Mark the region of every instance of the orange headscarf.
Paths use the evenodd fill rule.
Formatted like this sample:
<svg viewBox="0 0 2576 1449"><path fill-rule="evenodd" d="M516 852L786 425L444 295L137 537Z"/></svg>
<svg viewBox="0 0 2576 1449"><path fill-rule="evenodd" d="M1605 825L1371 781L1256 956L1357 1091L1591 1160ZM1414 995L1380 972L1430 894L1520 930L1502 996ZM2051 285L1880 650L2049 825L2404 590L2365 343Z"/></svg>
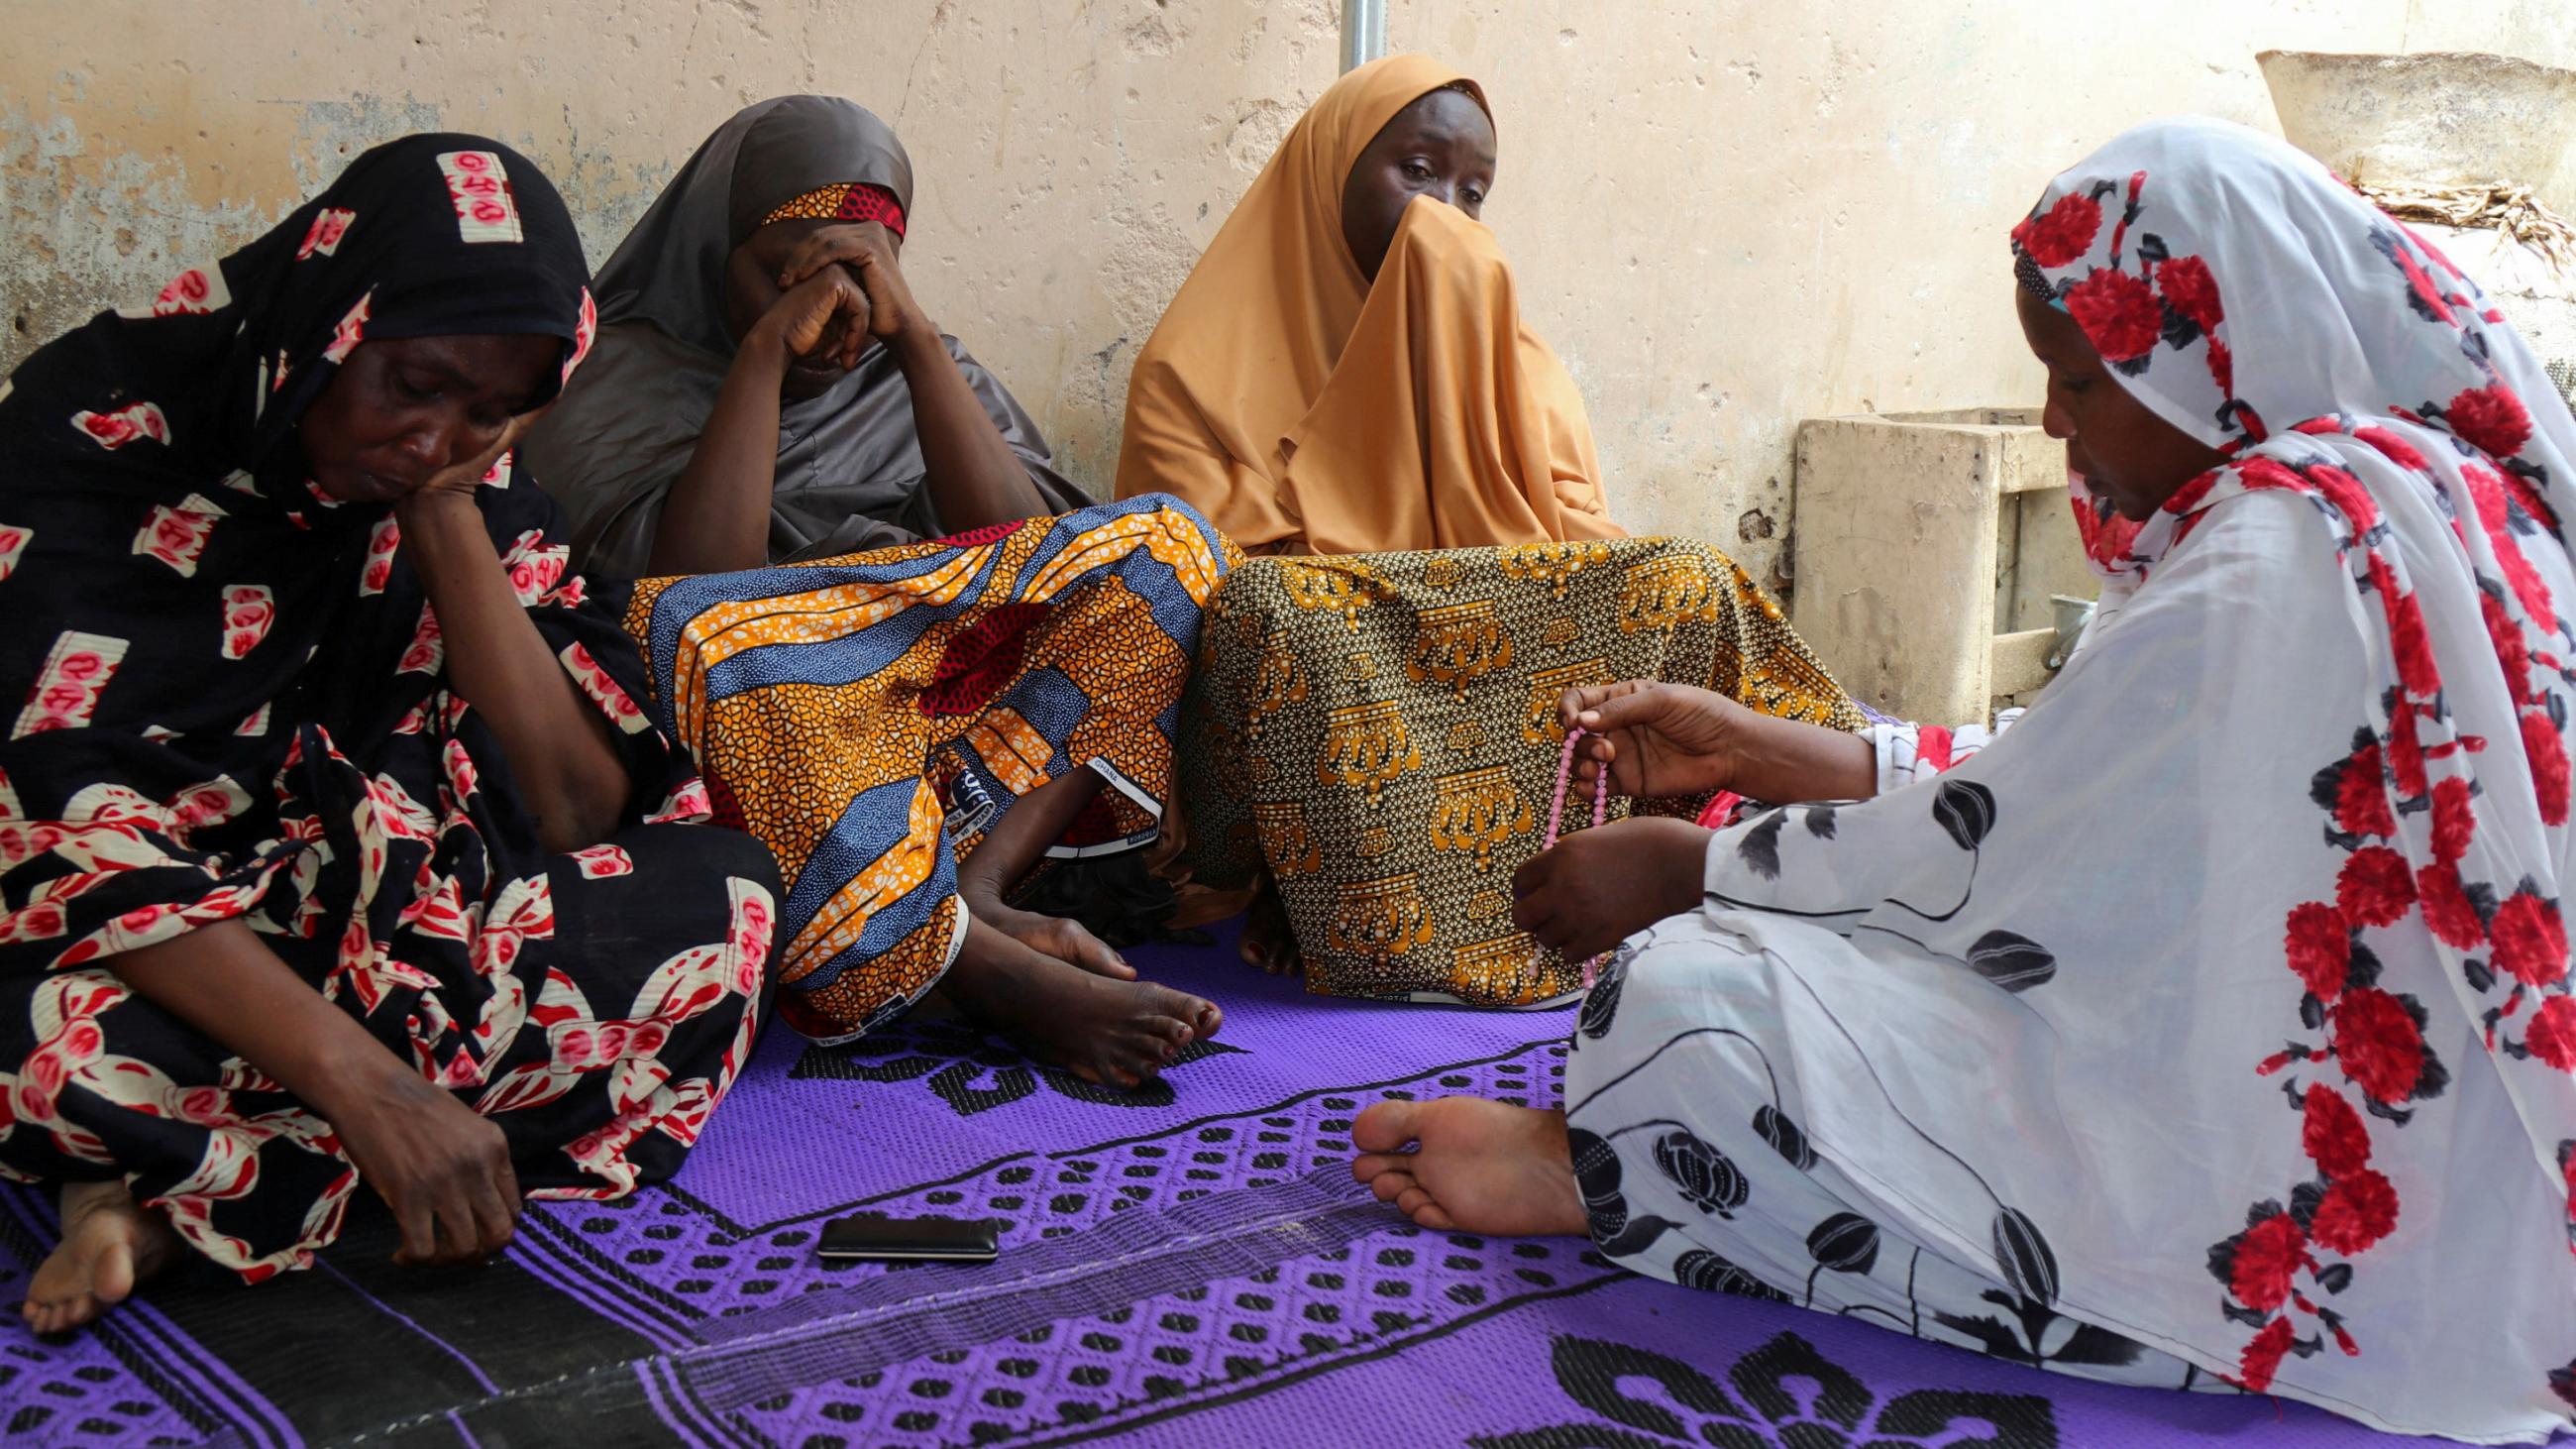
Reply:
<svg viewBox="0 0 2576 1449"><path fill-rule="evenodd" d="M1511 278L1491 231L1450 206L1421 198L1408 207L1372 288L1342 235L1342 190L1362 151L1396 114L1421 96L1456 84L1484 105L1482 91L1447 66L1411 54L1380 60L1344 75L1299 121L1221 229L1144 347L1130 383L1116 494L1169 492L1192 504L1246 549L1338 553L1460 547L1622 535L1604 512L1590 430L1579 393L1557 357L1520 321Z"/></svg>

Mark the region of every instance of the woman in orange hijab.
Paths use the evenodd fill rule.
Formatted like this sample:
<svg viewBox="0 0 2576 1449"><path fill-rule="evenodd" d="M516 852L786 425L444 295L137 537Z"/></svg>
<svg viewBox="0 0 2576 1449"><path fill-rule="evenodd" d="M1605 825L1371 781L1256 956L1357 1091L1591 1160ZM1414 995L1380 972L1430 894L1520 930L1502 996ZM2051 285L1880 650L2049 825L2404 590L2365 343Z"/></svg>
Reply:
<svg viewBox="0 0 2576 1449"><path fill-rule="evenodd" d="M1377 61L1346 74L1299 121L1220 231L1143 349L1130 384L1116 494L1171 493L1192 504L1249 552L1359 553L1625 536L1606 514L1588 420L1571 376L1519 315L1512 279L1493 234L1476 219L1493 180L1497 139L1480 87L1439 62L1410 54Z"/></svg>

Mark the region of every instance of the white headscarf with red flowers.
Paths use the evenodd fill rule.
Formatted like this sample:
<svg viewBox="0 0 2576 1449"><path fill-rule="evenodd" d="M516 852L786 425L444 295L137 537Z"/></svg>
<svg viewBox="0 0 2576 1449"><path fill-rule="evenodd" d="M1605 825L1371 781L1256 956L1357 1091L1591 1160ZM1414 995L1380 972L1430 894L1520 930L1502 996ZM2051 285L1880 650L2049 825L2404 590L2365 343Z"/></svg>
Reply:
<svg viewBox="0 0 2576 1449"><path fill-rule="evenodd" d="M1777 815L1720 834L1710 852L1708 930L1760 956L1779 993L1811 1119L1801 1125L1873 1221L1964 1263L1996 1256L2005 1240L2044 1242L2055 1311L2119 1331L2244 1385L2311 1401L2389 1429L2495 1441L2543 1439L2576 1409L2576 1259L2570 1252L2566 1165L2576 1156L2576 1019L2565 926L2576 575L2561 522L2576 505L2576 425L2474 283L2303 155L2244 128L2189 120L2135 129L2055 180L2013 237L2021 282L2071 313L2131 394L2235 461L2194 482L2144 526L2090 530L2110 583L2085 646L2018 724L1934 777L1785 829Z"/></svg>
<svg viewBox="0 0 2576 1449"><path fill-rule="evenodd" d="M2285 882L2292 898L2268 924L2278 933L2271 955L2307 988L2300 1012L2255 1070L2293 1079L2313 1181L2278 1183L2278 1207L2250 1201L2247 1230L2210 1251L2276 1261L2292 1282L2286 1298L2250 1274L2228 1285L2254 1376L2271 1376L2321 1328L2326 1353L2343 1337L2334 1290L2400 1251L2442 1260L2420 1301L2460 1307L2449 1329L2509 1342L2542 1325L2511 1314L2535 1281L2562 1303L2576 1291L2564 1254L2519 1263L2472 1228L2482 1209L2459 1202L2538 1178L2563 1200L2576 1152L2576 1019L2561 898L2570 870L2570 696L2576 692L2576 584L2564 522L2576 501L2576 428L2525 342L2449 259L2289 145L2237 126L2193 119L2136 128L2058 178L2012 238L2020 273L2075 319L2123 386L2167 422L2237 460L2193 482L2144 525L2123 525L2079 478L2076 505L2118 608L2239 498L2273 490L2305 496L2336 540L2342 571L2280 586L2340 588L2379 677L2341 760L2280 759L2327 814L2316 846L2337 862L2331 891L2288 862L2244 860L2242 868ZM2563 1310L2550 1312L2541 1342L2556 1369L2514 1385L2562 1417L2573 1392ZM2519 1119L2494 1161L2467 1154L2456 1121L2472 1104ZM2202 805L2283 809L2283 791L2206 772ZM2291 677L2270 686L2282 707L2304 711L2348 704ZM2247 596L2233 627L2257 629L2289 613ZM2398 1144L2446 1132L2436 1151L2399 1156ZM2453 1079L2445 1101L2424 1075L2437 1060ZM2411 1334L2380 1340L2403 1356Z"/></svg>

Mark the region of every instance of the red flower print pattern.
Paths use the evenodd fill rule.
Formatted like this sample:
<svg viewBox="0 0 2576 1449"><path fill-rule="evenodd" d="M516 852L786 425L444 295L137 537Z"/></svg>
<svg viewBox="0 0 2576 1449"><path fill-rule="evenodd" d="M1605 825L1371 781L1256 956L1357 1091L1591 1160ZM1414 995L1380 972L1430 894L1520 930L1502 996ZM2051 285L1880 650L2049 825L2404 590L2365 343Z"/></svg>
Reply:
<svg viewBox="0 0 2576 1449"><path fill-rule="evenodd" d="M224 658L237 660L245 658L265 639L276 615L272 591L262 585L234 585L225 590L223 608L224 639L220 649Z"/></svg>
<svg viewBox="0 0 2576 1449"><path fill-rule="evenodd" d="M576 863L583 877L589 879L614 878L631 874L634 869L633 859L623 848L612 844L602 844L574 852L571 857Z"/></svg>
<svg viewBox="0 0 2576 1449"><path fill-rule="evenodd" d="M2148 284L2124 272L2106 269L2095 271L2068 291L2065 305L2104 360L2115 364L2134 360L2150 353L2160 339L2162 307Z"/></svg>
<svg viewBox="0 0 2576 1449"><path fill-rule="evenodd" d="M2561 733L2544 713L2527 709L2520 717L2519 727L2532 773L2539 810L2544 824L2553 827L2566 825L2570 816L2571 764Z"/></svg>
<svg viewBox="0 0 2576 1449"><path fill-rule="evenodd" d="M583 288L573 343L562 366L559 383L567 386L576 369L586 358L595 339L597 327L597 311L594 299L588 289Z"/></svg>
<svg viewBox="0 0 2576 1449"><path fill-rule="evenodd" d="M2355 851L2347 860L2338 878L2338 906L2342 918L2359 927L2382 927L2393 925L2407 916L2415 905L2416 894L2411 869L2403 856L2386 847L2372 846ZM2295 934L2298 917L2294 912L2291 925ZM2298 969L2294 941L2293 966Z"/></svg>
<svg viewBox="0 0 2576 1449"><path fill-rule="evenodd" d="M146 439L165 444L170 443L171 435L167 420L156 404L139 402L106 414L84 411L76 412L70 419L74 427L106 449L113 451L138 440Z"/></svg>
<svg viewBox="0 0 2576 1449"><path fill-rule="evenodd" d="M2247 1345L2241 1357L2237 1382L2248 1391L2260 1393L2268 1388L2277 1372L2279 1363L2294 1347L2295 1333L2290 1320L2285 1317L2271 1320Z"/></svg>
<svg viewBox="0 0 2576 1449"><path fill-rule="evenodd" d="M2417 313L2429 321L2456 324L2456 316L2429 275L2404 245L2398 244L2394 237L2373 237L2382 250L2399 268L2405 276L2410 292L2410 304Z"/></svg>
<svg viewBox="0 0 2576 1449"><path fill-rule="evenodd" d="M229 516L224 508L199 494L188 494L178 507L154 504L130 549L135 555L152 557L186 577L191 577L219 519Z"/></svg>
<svg viewBox="0 0 2576 1449"><path fill-rule="evenodd" d="M2524 1044L2534 1056L2557 1070L2576 1072L2576 997L2558 993L2545 999L2525 1031ZM2576 1165L2576 1156L2571 1156L2570 1163Z"/></svg>
<svg viewBox="0 0 2576 1449"><path fill-rule="evenodd" d="M219 266L184 270L161 289L147 309L120 309L120 315L131 317L158 317L208 314L229 305L231 300Z"/></svg>
<svg viewBox="0 0 2576 1449"><path fill-rule="evenodd" d="M443 639L440 627L432 607L424 602L416 625L414 637L397 666L397 673L436 673L443 665Z"/></svg>
<svg viewBox="0 0 2576 1449"><path fill-rule="evenodd" d="M0 524L0 582L4 582L15 569L26 548L35 535L31 528Z"/></svg>
<svg viewBox="0 0 2576 1449"><path fill-rule="evenodd" d="M2480 522L2515 598L2543 633L2556 630L2554 600L2513 533L2510 522L2513 506L2504 481L2496 473L2475 463L2465 463L2460 467Z"/></svg>
<svg viewBox="0 0 2576 1449"><path fill-rule="evenodd" d="M2071 193L2060 198L2047 212L2030 216L2013 228L2010 238L2042 268L2057 268L2072 262L2087 252L2101 225L2101 206L2086 195Z"/></svg>
<svg viewBox="0 0 2576 1449"><path fill-rule="evenodd" d="M298 261L308 260L315 255L333 255L350 225L357 218L354 211L342 208L323 208L317 212L296 254Z"/></svg>
<svg viewBox="0 0 2576 1449"><path fill-rule="evenodd" d="M2334 1052L2343 1072L2373 1099L2392 1106L2413 1099L2424 1080L2429 1055L2423 1039L2421 1024L2407 1000L2371 987L2348 991L2329 1013Z"/></svg>
<svg viewBox="0 0 2576 1449"><path fill-rule="evenodd" d="M2303 1103L2302 1148L2325 1174L2338 1177L2364 1167L2371 1157L2371 1143L2360 1115L2341 1094L2321 1084L2310 1084Z"/></svg>
<svg viewBox="0 0 2576 1449"><path fill-rule="evenodd" d="M2330 905L2309 902L2294 909L2288 920L2286 949L2291 967L2320 1001L2331 1002L2343 992L2351 951L2350 928L2343 912Z"/></svg>
<svg viewBox="0 0 2576 1449"><path fill-rule="evenodd" d="M90 723L100 699L121 664L128 647L127 640L67 630L56 638L11 734L13 740L49 730L84 727Z"/></svg>
<svg viewBox="0 0 2576 1449"><path fill-rule="evenodd" d="M2355 429L2352 436L2375 449L2399 467L2417 472L2427 472L2427 464L2421 453L2398 435L2382 427L2366 426Z"/></svg>
<svg viewBox="0 0 2576 1449"><path fill-rule="evenodd" d="M2400 797L2413 800L2425 795L2431 789L2425 754L2420 742L2417 711L2413 704L2400 700L2393 709L2390 720L2387 748L2389 779Z"/></svg>
<svg viewBox="0 0 2576 1449"><path fill-rule="evenodd" d="M2251 1225L2234 1240L2227 1277L2232 1295L2247 1307L2266 1312L2279 1308L2290 1297L2294 1277L2306 1256L2307 1236L2293 1217L2277 1208Z"/></svg>
<svg viewBox="0 0 2576 1449"><path fill-rule="evenodd" d="M370 318L372 292L361 296L335 328L332 341L326 346L323 356L325 361L336 364L344 361L363 339L364 325Z"/></svg>
<svg viewBox="0 0 2576 1449"><path fill-rule="evenodd" d="M2400 1207L2396 1192L2385 1176L2375 1171L2360 1169L2337 1177L2314 1212L2310 1235L2317 1246L2347 1256L2365 1252L2395 1229Z"/></svg>
<svg viewBox="0 0 2576 1449"><path fill-rule="evenodd" d="M2519 453L2532 434L2529 415L2522 401L2511 389L2500 382L2456 394L2440 412L2453 434L2496 459L2505 459Z"/></svg>
<svg viewBox="0 0 2576 1449"><path fill-rule="evenodd" d="M486 151L444 152L438 157L458 219L460 236L466 243L521 243L525 238L507 176L499 155Z"/></svg>
<svg viewBox="0 0 2576 1449"><path fill-rule="evenodd" d="M2155 267L2156 280L2165 302L2205 333L2214 332L2223 320L2223 312L2215 279L2205 262L2198 255L2169 258Z"/></svg>
<svg viewBox="0 0 2576 1449"><path fill-rule="evenodd" d="M2468 896L2455 867L2437 862L2418 871L2417 886L2426 924L2438 940L2464 951L2480 949L2487 943L2485 920Z"/></svg>
<svg viewBox="0 0 2576 1449"><path fill-rule="evenodd" d="M578 685L618 729L627 734L640 733L650 725L636 704L583 646L575 643L561 652L560 661Z"/></svg>
<svg viewBox="0 0 2576 1449"><path fill-rule="evenodd" d="M534 607L555 589L569 564L569 545L546 543L542 532L530 530L522 533L501 561L510 578L515 593L523 606Z"/></svg>
<svg viewBox="0 0 2576 1449"><path fill-rule="evenodd" d="M2320 771L2312 787L2312 799L2332 813L2335 827L2346 836L2388 838L2395 834L2395 818L2388 801L2387 783L2383 775L2382 750L2377 740L2364 731L2352 757Z"/></svg>
<svg viewBox="0 0 2576 1449"><path fill-rule="evenodd" d="M2378 508L2365 486L2348 472L2327 464L2315 464L2305 470L2305 475L2350 522L2357 533L2366 534L2380 526L2381 518Z"/></svg>
<svg viewBox="0 0 2576 1449"><path fill-rule="evenodd" d="M2455 863L2464 857L2475 830L2471 784L2465 779L2452 777L2438 783L2432 791L2432 844L2436 857L2444 863Z"/></svg>
<svg viewBox="0 0 2576 1449"><path fill-rule="evenodd" d="M400 544L400 528L393 515L389 513L375 524L371 533L358 589L361 597L382 594L389 583L394 559Z"/></svg>
<svg viewBox="0 0 2576 1449"><path fill-rule="evenodd" d="M2531 682L2532 654L2520 624L2512 618L2494 594L2482 591L2480 599L2482 618L2494 648L2507 687L2517 707L2528 706L2535 701Z"/></svg>
<svg viewBox="0 0 2576 1449"><path fill-rule="evenodd" d="M2568 940L2557 901L2542 898L2528 889L2518 891L2499 905L2487 929L2496 967L2529 986L2546 986L2566 980L2568 972Z"/></svg>

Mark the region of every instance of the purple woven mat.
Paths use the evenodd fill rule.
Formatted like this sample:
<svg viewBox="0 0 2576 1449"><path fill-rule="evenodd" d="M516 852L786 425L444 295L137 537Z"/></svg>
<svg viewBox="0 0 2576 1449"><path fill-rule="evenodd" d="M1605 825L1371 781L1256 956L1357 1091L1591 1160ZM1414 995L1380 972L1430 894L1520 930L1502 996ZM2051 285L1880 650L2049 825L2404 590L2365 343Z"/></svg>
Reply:
<svg viewBox="0 0 2576 1449"><path fill-rule="evenodd" d="M1031 1067L956 1024L923 1023L841 1050L770 1037L678 1183L619 1204L540 1206L502 1265L436 1276L389 1268L390 1229L380 1213L362 1214L322 1268L247 1291L200 1272L169 1279L89 1333L50 1344L0 1325L0 1442L15 1444L697 1444L798 1446L1119 1443L1165 1445L1475 1444L1496 1449L1876 1445L2397 1444L2320 1413L2263 1399L2112 1389L1906 1339L1859 1323L1637 1280L1612 1270L1580 1240L1494 1241L1414 1230L1348 1180L1349 1120L1372 1100L1463 1091L1542 1104L1557 1100L1565 1016L1362 1005L1315 998L1235 964L1230 936L1215 949L1133 952L1150 975L1221 999L1227 1028L1152 1091L1129 1097ZM858 1209L995 1216L1009 1221L1001 1261L982 1267L822 1267L810 1254L821 1220ZM18 1294L53 1224L44 1196L0 1191L0 1294Z"/></svg>

